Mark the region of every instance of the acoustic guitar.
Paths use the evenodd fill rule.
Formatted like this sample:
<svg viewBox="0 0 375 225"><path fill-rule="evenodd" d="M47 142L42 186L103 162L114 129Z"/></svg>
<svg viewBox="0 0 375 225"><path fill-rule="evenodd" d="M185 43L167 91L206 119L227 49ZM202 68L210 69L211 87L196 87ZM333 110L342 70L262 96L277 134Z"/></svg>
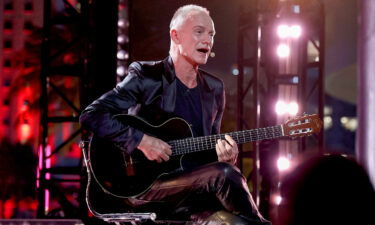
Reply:
<svg viewBox="0 0 375 225"><path fill-rule="evenodd" d="M148 160L141 151L135 150L129 155L119 147L107 140L93 135L90 142L88 156L91 167L91 171L94 178L105 192L118 197L125 198L139 195L148 189L153 183L158 178L174 171L184 169L184 157L191 153L213 150L218 139L224 139L224 134L219 134L207 136L193 137L191 128L188 122L180 118L171 118L158 125L150 123L139 117L125 114L115 115L115 119L123 123L136 128L147 134L161 139L168 143L172 148L172 154L168 161L160 163ZM289 137L293 138L307 136L319 132L322 126L322 122L317 114L312 115L306 115L288 120L285 124L255 129L226 133L230 136L239 144L267 139L273 139L283 137Z"/></svg>

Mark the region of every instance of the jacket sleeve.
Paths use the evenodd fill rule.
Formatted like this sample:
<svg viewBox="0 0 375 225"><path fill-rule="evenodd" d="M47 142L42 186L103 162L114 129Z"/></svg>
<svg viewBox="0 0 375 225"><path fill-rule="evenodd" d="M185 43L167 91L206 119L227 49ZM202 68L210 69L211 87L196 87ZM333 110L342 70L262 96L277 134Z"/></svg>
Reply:
<svg viewBox="0 0 375 225"><path fill-rule="evenodd" d="M129 67L129 72L125 79L112 90L106 93L92 103L84 110L80 116L80 122L82 126L100 137L105 138L113 142L116 146L130 154L139 144L143 136L143 132L118 121L112 117L117 114L128 114L130 110L138 105L143 94L142 77L139 71L140 71L140 65L136 63L132 63Z"/></svg>
<svg viewBox="0 0 375 225"><path fill-rule="evenodd" d="M225 94L224 85L222 82L221 85L217 90L216 98L218 111L217 110L216 116L214 119L214 121L212 127L212 134L219 134L220 132L221 123L224 111L225 105Z"/></svg>

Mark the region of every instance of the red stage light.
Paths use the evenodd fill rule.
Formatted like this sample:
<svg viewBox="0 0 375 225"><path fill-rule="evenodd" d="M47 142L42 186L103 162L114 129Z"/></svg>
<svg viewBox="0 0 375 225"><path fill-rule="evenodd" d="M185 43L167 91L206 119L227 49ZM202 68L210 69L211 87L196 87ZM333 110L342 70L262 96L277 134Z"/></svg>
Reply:
<svg viewBox="0 0 375 225"><path fill-rule="evenodd" d="M23 123L22 125L21 123L19 130L20 128L19 138L21 142L26 142L31 136L31 128L29 124L25 123Z"/></svg>

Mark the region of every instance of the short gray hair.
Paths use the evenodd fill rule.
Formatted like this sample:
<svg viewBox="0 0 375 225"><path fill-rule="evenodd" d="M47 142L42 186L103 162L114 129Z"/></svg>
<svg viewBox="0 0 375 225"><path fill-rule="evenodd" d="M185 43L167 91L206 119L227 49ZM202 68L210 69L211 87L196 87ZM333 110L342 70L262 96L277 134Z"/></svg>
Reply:
<svg viewBox="0 0 375 225"><path fill-rule="evenodd" d="M199 12L203 12L209 15L209 11L205 8L204 7L192 4L190 4L181 7L177 9L172 18L170 24L170 30L175 29L181 25L184 20L188 16L190 12L195 11Z"/></svg>

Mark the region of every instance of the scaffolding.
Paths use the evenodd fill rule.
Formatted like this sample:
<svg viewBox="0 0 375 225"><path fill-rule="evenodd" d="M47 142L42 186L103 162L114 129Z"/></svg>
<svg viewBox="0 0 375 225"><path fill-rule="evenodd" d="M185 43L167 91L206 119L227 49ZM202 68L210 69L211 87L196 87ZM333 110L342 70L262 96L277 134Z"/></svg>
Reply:
<svg viewBox="0 0 375 225"><path fill-rule="evenodd" d="M288 116L279 116L275 113L274 106L279 97L291 96L299 105L299 113L317 114L323 119L324 97L323 79L324 75L324 10L322 4L318 1L298 1L277 1L273 0L265 1L252 0L241 6L238 27L238 58L237 107L237 130L270 126L281 123L286 120ZM272 184L263 184L267 182L276 182L271 178L267 178L272 172L275 156L282 153L294 156L309 149L318 149L319 153L323 153L323 131L318 134L295 140L275 140L260 142L255 142L249 145L240 146L239 167L244 171L250 171L247 175L254 198L258 206L266 200L268 207L263 211L268 211L270 196L270 191ZM295 50L287 63L276 56L277 39L276 26L285 18L290 21L300 20L305 32L299 40L294 43Z"/></svg>
<svg viewBox="0 0 375 225"><path fill-rule="evenodd" d="M50 216L56 209L51 209L49 205L51 197L55 196L59 203L65 217L76 218L78 212L74 210L73 204L66 195L66 191L59 187L59 184L66 183L72 183L79 186L81 169L80 160L78 159L76 165L62 165L51 166L51 161L52 157L58 157L58 153L65 149L72 148L72 144L77 143L82 131L79 125L78 120L80 113L85 80L87 82L88 43L87 32L88 16L88 1L82 1L73 6L68 0L57 1L44 0L43 24L41 52L41 73L40 77L41 87L40 109L41 111L41 127L38 176L38 203L37 216L41 218ZM64 133L57 139L58 131Z"/></svg>

